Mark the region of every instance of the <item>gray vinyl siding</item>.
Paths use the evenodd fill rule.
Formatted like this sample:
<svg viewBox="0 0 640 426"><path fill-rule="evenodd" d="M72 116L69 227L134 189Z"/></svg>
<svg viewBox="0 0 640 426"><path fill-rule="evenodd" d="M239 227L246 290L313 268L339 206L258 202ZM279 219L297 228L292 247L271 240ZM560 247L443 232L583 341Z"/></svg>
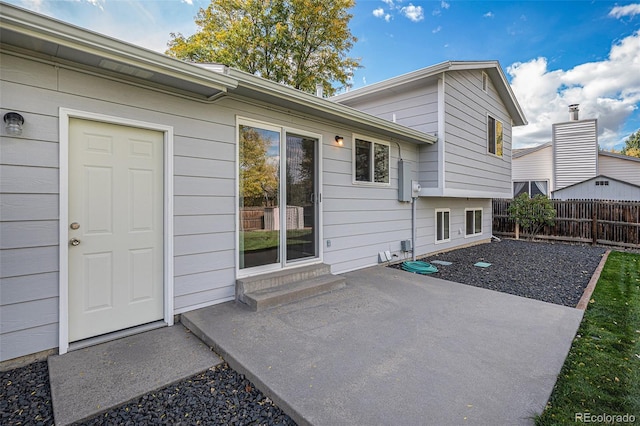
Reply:
<svg viewBox="0 0 640 426"><path fill-rule="evenodd" d="M553 148L549 146L517 158L512 158L512 179L514 182L519 181L547 181L549 185L549 191L553 191Z"/></svg>
<svg viewBox="0 0 640 426"><path fill-rule="evenodd" d="M511 119L493 84L489 81L488 94L481 90L482 74L481 70L447 72L445 76L445 188L467 190L470 195L475 191L498 194L511 192ZM503 123L503 156L499 157L488 152L487 145L487 113Z"/></svg>
<svg viewBox="0 0 640 426"><path fill-rule="evenodd" d="M600 154L598 157L598 174L607 176L634 184L640 186L640 159L635 159L631 158L627 159L609 156L605 154Z"/></svg>
<svg viewBox="0 0 640 426"><path fill-rule="evenodd" d="M595 119L553 124L552 132L554 152L555 183L554 188L559 189L595 177L598 173L597 123Z"/></svg>
<svg viewBox="0 0 640 426"><path fill-rule="evenodd" d="M0 290L1 298L0 361L58 347L58 303L59 155L58 132L60 107L173 126L174 130L174 305L176 313L195 306L233 298L235 285L235 114L227 109L200 103L113 81L9 55L3 54L0 63L2 67L0 90L3 98L2 113L18 110L25 118L23 136L13 138L2 136L0 156Z"/></svg>
<svg viewBox="0 0 640 426"><path fill-rule="evenodd" d="M437 81L432 83L423 87L403 88L380 92L363 100L358 99L346 100L341 103L372 115L392 121L394 116L397 123L430 134L437 133L438 107Z"/></svg>
<svg viewBox="0 0 640 426"><path fill-rule="evenodd" d="M449 250L459 246L481 242L490 239L492 232L492 204L490 199L477 199L422 197L418 199L417 244L417 255L425 255L431 253ZM450 209L450 241L436 244L435 209ZM483 212L482 234L477 236L465 237L465 209L482 208Z"/></svg>

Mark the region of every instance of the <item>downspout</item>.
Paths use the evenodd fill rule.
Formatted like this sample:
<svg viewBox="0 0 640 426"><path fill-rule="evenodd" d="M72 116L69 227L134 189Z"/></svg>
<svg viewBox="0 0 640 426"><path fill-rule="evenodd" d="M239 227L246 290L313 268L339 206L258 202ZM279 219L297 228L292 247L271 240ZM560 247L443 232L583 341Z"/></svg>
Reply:
<svg viewBox="0 0 640 426"><path fill-rule="evenodd" d="M416 251L417 243L416 245L417 233L417 227L416 222L417 222L416 218L417 214L417 197L412 197L412 240L413 244L412 251L412 260L416 262Z"/></svg>

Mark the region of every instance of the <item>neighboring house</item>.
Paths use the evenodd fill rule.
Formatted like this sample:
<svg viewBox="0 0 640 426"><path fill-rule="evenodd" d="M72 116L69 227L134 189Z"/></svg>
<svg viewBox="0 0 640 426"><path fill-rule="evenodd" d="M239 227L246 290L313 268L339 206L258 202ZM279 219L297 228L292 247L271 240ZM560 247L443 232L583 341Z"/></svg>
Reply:
<svg viewBox="0 0 640 426"><path fill-rule="evenodd" d="M222 66L190 64L5 4L0 4L0 86L3 118L14 112L24 119L22 130L2 124L0 147L0 361L73 349L99 336L113 336L125 329L173 323L176 314L235 299L236 279L325 262L335 274L377 264L380 251L408 257L412 243L417 256L491 238L491 198L510 195L511 126L526 123L497 63L448 63L381 95L420 93L429 113L411 124L399 109L396 122Z"/></svg>
<svg viewBox="0 0 640 426"><path fill-rule="evenodd" d="M570 105L570 118L568 122L553 124L552 142L525 149L514 150L512 163L513 197L525 192L532 196L540 194L557 199L588 198L615 200L638 200L635 186L640 185L640 159L623 155L598 150L597 127L597 119L580 120L578 116L578 105ZM606 176L615 181L616 185L606 185L596 188L599 176ZM586 197L577 197L578 193L585 195L590 193L581 190L590 187L594 190ZM564 191L569 187L573 189Z"/></svg>
<svg viewBox="0 0 640 426"><path fill-rule="evenodd" d="M623 201L640 200L640 186L603 175L597 176L569 186L554 191L552 195L554 199L565 200L583 200L587 199Z"/></svg>

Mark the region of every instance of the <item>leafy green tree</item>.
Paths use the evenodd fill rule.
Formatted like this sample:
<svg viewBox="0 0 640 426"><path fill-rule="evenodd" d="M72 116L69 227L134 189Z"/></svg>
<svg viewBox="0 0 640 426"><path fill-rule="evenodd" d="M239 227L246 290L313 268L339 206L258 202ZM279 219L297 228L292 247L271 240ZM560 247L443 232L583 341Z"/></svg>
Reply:
<svg viewBox="0 0 640 426"><path fill-rule="evenodd" d="M180 59L196 62L211 62L220 63L302 90L315 93L317 83L322 84L325 95L330 96L338 90L331 84L335 82L342 86L348 86L354 70L360 67L360 60L346 56L357 40L351 33L348 24L353 15L347 11L355 5L355 0L212 0L207 9L200 9L195 21L199 29L195 34L186 37L179 33L172 33L166 53Z"/></svg>
<svg viewBox="0 0 640 426"><path fill-rule="evenodd" d="M521 227L524 232L528 234L530 239L533 239L542 229L546 225L553 226L555 222L556 212L550 200L545 196L539 194L530 199L527 193L521 194L512 201L508 208L509 217L516 222L517 226Z"/></svg>
<svg viewBox="0 0 640 426"><path fill-rule="evenodd" d="M629 136L625 142L625 146L622 150L621 153L625 155L636 157L640 158L640 129Z"/></svg>

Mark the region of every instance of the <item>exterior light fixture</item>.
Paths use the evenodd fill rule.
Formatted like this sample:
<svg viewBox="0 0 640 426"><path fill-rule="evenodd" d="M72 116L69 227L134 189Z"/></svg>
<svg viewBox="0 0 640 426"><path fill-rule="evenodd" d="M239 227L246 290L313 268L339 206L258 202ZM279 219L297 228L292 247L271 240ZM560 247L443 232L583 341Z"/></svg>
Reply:
<svg viewBox="0 0 640 426"><path fill-rule="evenodd" d="M4 115L5 129L8 134L14 136L18 136L22 134L22 127L24 123L24 118L19 114L15 112L9 112Z"/></svg>
<svg viewBox="0 0 640 426"><path fill-rule="evenodd" d="M340 146L342 146L344 141L344 140L342 136L337 136L336 134L335 139L336 143Z"/></svg>

